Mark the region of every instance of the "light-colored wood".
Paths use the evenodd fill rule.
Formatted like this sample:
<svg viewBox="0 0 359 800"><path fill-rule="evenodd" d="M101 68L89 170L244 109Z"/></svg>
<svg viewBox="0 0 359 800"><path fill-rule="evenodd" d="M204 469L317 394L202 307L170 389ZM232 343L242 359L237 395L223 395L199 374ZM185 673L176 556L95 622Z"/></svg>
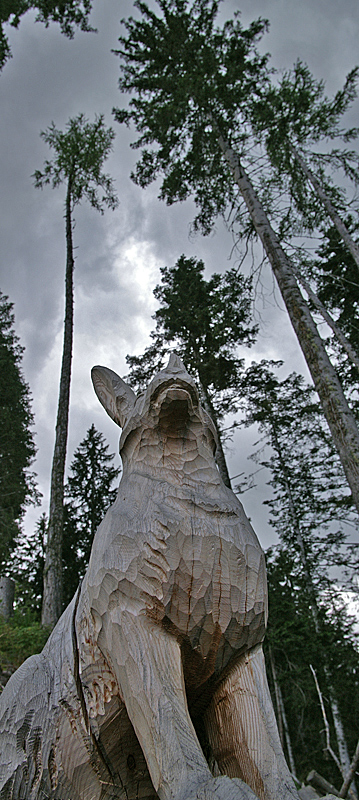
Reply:
<svg viewBox="0 0 359 800"><path fill-rule="evenodd" d="M113 371L100 367L93 368L93 381L98 397L112 418L122 427L120 446L124 469L118 496L96 533L88 570L78 594L56 626L42 654L31 659L9 681L0 702L0 797L16 799L50 797L71 800L102 800L109 798L156 800L292 800L297 797L281 751L260 651L266 623L266 584L263 552L237 498L222 482L214 458L216 432L210 417L201 407L196 386L176 356L171 356L168 367L155 377L144 394L137 396Z"/></svg>

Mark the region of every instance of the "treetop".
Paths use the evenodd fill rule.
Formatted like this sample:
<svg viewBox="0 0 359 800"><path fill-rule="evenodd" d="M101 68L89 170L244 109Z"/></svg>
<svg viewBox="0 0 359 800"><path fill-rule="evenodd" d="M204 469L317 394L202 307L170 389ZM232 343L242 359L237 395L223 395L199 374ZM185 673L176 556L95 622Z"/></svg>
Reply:
<svg viewBox="0 0 359 800"><path fill-rule="evenodd" d="M246 127L246 103L250 94L260 91L262 81L267 79L266 67L268 55L260 56L255 47L267 27L267 22L259 18L246 29L242 27L238 14L220 28L214 24L220 3L208 0L159 0L160 17L143 2L135 3L142 15L139 21L131 17L124 22L128 35L119 38L121 49L114 51L121 59L119 88L132 95L127 109L113 109L116 121L135 124L139 137L132 147L144 149L131 178L144 188L161 174L165 175L159 196L169 204L187 198L196 186L195 202L201 209L194 226L208 233L214 217L223 211L229 198L235 198L231 178L222 167L222 156L218 149L216 124L226 138L235 139L237 148L241 150L248 134Z"/></svg>
<svg viewBox="0 0 359 800"><path fill-rule="evenodd" d="M3 29L3 24L7 23L16 28L18 27L22 16L31 9L39 11L35 21L42 21L48 28L50 21L59 22L61 32L70 39L74 38L75 27L79 27L82 31L97 32L89 23L89 16L92 6L92 0L34 0L1 0L0 9L0 70L11 56L11 52L8 41Z"/></svg>
<svg viewBox="0 0 359 800"><path fill-rule="evenodd" d="M104 115L96 115L93 123L89 122L83 113L68 121L65 132L58 130L53 121L46 131L42 131L40 135L44 140L55 152L53 160L46 160L44 170L36 170L33 175L35 188L41 188L50 184L54 189L65 181L69 186L73 205L79 204L84 196L90 202L91 206L102 213L104 205L114 209L118 204L118 199L115 193L111 177L103 171L103 164L112 150L115 134L112 128L106 128L104 124Z"/></svg>

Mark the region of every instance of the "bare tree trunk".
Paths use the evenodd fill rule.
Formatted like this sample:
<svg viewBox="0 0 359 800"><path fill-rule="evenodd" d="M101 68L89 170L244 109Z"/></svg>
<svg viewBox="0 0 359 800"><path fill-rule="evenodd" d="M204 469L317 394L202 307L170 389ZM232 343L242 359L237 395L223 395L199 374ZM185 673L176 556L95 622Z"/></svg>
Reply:
<svg viewBox="0 0 359 800"><path fill-rule="evenodd" d="M317 296L313 291L309 283L301 274L297 268L293 264L293 271L299 283L302 285L308 296L333 332L337 340L341 345L354 365L359 369L359 357L349 341L340 329L332 317L327 311Z"/></svg>
<svg viewBox="0 0 359 800"><path fill-rule="evenodd" d="M268 644L268 650L275 691L278 715L278 726L283 752L285 749L285 745L286 745L290 769L292 776L296 779L296 772L288 724L280 685L278 681L273 653L271 646Z"/></svg>
<svg viewBox="0 0 359 800"><path fill-rule="evenodd" d="M351 490L354 502L359 514L359 432L353 415L348 405L336 372L330 361L307 304L301 293L294 275L291 262L282 247L275 232L271 226L257 195L236 154L222 136L218 134L219 145L233 174L234 179L243 197L255 228L269 259L291 321L308 366L345 473Z"/></svg>
<svg viewBox="0 0 359 800"><path fill-rule="evenodd" d="M67 445L70 389L73 336L73 278L74 266L72 232L71 201L72 184L70 175L68 183L66 201L66 241L67 249L65 291L65 312L63 349L54 452L53 457L51 479L49 521L47 535L46 554L44 570L44 587L42 611L42 624L53 627L62 613L62 538L63 516L64 477Z"/></svg>
<svg viewBox="0 0 359 800"><path fill-rule="evenodd" d="M342 786L340 790L339 797L346 798L351 784L354 778L358 763L359 763L359 739L358 741L353 759L351 763L350 768L346 776Z"/></svg>
<svg viewBox="0 0 359 800"><path fill-rule="evenodd" d="M347 247L359 270L359 248L352 238L345 224L337 212L330 199L318 180L306 163L302 156L295 147L291 143L290 148L295 159L300 166L305 175L312 185L315 192L323 204L329 216L333 222L339 234Z"/></svg>
<svg viewBox="0 0 359 800"><path fill-rule="evenodd" d="M334 719L334 724L339 752L339 759L331 747L330 740L330 731L325 709L323 697L315 671L311 664L310 666L316 686L321 707L326 736L326 749L332 757L341 773L344 780L351 770L351 766L343 729L339 710L336 702L330 682L330 678L328 668L324 664L324 670L327 682L329 680L328 686L330 695L331 707ZM357 795L355 785L350 789L350 781L347 789L350 793L352 800L357 800ZM310 782L310 776L306 779Z"/></svg>
<svg viewBox="0 0 359 800"><path fill-rule="evenodd" d="M208 392L200 380L199 380L203 404L207 412L210 416L215 426L218 440L215 456L216 463L220 474L225 485L229 488L231 488L231 484L226 461L222 444L220 432L217 421L217 416L210 398Z"/></svg>
<svg viewBox="0 0 359 800"><path fill-rule="evenodd" d="M13 614L13 606L15 590L15 581L7 576L2 576L0 579L0 615L6 619L10 619Z"/></svg>

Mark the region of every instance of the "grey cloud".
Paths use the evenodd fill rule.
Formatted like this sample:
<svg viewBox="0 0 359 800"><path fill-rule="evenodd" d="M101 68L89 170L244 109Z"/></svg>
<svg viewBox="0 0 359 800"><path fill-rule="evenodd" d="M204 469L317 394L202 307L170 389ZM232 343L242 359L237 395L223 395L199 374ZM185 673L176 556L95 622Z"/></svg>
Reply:
<svg viewBox="0 0 359 800"><path fill-rule="evenodd" d="M92 422L107 435L112 449L117 451L119 431L99 406L92 391L89 370L99 360L121 374L126 374L125 354L145 348L152 325L153 302L152 289L158 279L160 265L173 265L182 252L204 259L208 272L226 270L233 240L219 219L214 236L189 238L189 226L193 216L193 202L168 208L157 200L158 187L154 186L144 192L132 184L128 176L137 154L128 146L136 135L112 121L111 108L122 103L118 90L118 59L109 51L117 47L121 17L136 12L130 1L95 0L93 18L99 34L76 33L73 41L66 40L55 25L34 24L32 12L24 17L18 30L10 31L13 57L0 76L0 160L2 184L0 203L0 287L15 304L17 329L26 348L24 371L33 393L38 449L37 469L46 511L60 368L65 268L64 189L38 191L33 188L30 176L51 153L38 134L53 121L61 129L70 117L83 112L92 119L95 113L104 113L107 124L112 124L117 134L114 152L106 166L115 179L121 206L114 212L107 211L103 218L85 204L76 210L75 336L68 465L74 449ZM337 90L357 58L359 11L357 0L244 0L239 4L224 0L220 14L229 16L240 6L244 25L259 15L271 19L270 32L263 42L263 51L271 50L275 67L290 68L298 56L307 62L317 77L327 79L329 92ZM289 369L306 369L286 316L269 297L261 313L263 324L257 347L249 351L249 358L268 356L286 358ZM232 476L249 467L246 462L252 442L249 432L237 433L229 456ZM273 536L266 523L266 513L255 496L243 498L256 530L266 545ZM145 290L134 280L136 264L128 255L129 243L138 243L134 258L148 264L151 278ZM30 513L27 523L30 530L38 511ZM262 485L260 495L268 491Z"/></svg>

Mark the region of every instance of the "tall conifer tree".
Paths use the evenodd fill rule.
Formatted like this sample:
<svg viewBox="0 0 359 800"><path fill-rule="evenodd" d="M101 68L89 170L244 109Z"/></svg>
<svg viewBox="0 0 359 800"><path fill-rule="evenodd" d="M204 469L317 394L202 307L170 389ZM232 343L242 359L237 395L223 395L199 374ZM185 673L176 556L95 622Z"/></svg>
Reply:
<svg viewBox="0 0 359 800"><path fill-rule="evenodd" d="M345 546L349 526L357 525L358 521L347 487L344 474L323 416L314 396L313 387L305 386L303 377L293 374L282 381L277 379L270 364L264 362L251 366L246 372L241 384L246 414L246 425L257 424L268 448L267 455L263 451L263 440L255 459L261 467L269 468L270 476L269 484L274 492L266 502L270 510L270 523L276 531L286 556L290 559L292 580L304 595L307 609L312 619L313 631L322 654L323 672L329 697L338 746L339 756L344 778L350 764L343 722L330 667L331 658L326 643L323 615L323 602L334 618L338 607L338 569L348 566L349 559Z"/></svg>
<svg viewBox="0 0 359 800"><path fill-rule="evenodd" d="M170 204L193 196L199 210L193 225L208 234L217 215L238 204L238 189L248 213L247 231L255 233L262 243L277 281L292 324L307 362L357 507L359 512L359 432L336 372L329 358L308 305L300 291L291 261L270 221L270 212L260 198L244 166L252 162L246 146L253 141L248 104L254 97L261 97L268 82L267 58L258 54L255 43L265 30L266 23L259 19L243 30L237 17L225 23L222 29L214 26L219 4L214 0L195 0L191 5L185 0L159 0L160 15L156 15L143 1L137 3L142 19L129 18L125 23L128 35L120 38L121 74L120 89L133 93L127 109L114 111L118 122L134 123L140 135L135 146L144 148L132 177L143 188L163 174L160 197Z"/></svg>
<svg viewBox="0 0 359 800"><path fill-rule="evenodd" d="M75 451L65 489L63 562L64 606L70 601L86 571L88 564L94 536L108 509L115 499L120 468L113 466L114 454L109 452L109 446L105 442L103 435L92 425Z"/></svg>
<svg viewBox="0 0 359 800"><path fill-rule="evenodd" d="M13 305L5 295L0 292L0 572L1 572L12 549L19 531L19 525L26 506L39 500L33 474L29 469L34 460L36 452L32 428L33 420L29 388L24 379L21 370L21 365L23 350L14 329L14 320Z"/></svg>
<svg viewBox="0 0 359 800"><path fill-rule="evenodd" d="M174 347L188 370L198 382L204 404L216 425L218 437L217 464L225 484L231 486L222 444L220 423L224 414L232 409L244 360L239 358L236 352L239 345L250 346L254 341L257 326L251 325L250 311L251 307L251 281L240 275L233 269L221 274L214 273L208 281L204 277L204 262L191 258L186 258L182 255L173 268L161 268L162 282L154 289L154 295L161 303L154 316L157 328L151 335L153 342L142 356L127 356L127 361L131 367L130 380L136 387L142 388L157 370L163 366L169 347Z"/></svg>
<svg viewBox="0 0 359 800"><path fill-rule="evenodd" d="M104 206L114 209L118 203L110 176L103 172L103 164L111 151L114 137L113 129L105 127L103 115L96 118L92 124L81 114L69 120L65 133L57 130L54 123L40 135L54 151L53 161L46 161L43 172L36 170L34 174L35 185L38 189L50 184L53 189L65 182L66 188L65 213L66 235L65 312L63 347L55 441L51 477L49 523L47 537L42 618L42 624L54 626L61 613L62 607L62 537L64 477L67 445L73 339L74 254L73 249L73 209L85 198L94 209L103 213Z"/></svg>

